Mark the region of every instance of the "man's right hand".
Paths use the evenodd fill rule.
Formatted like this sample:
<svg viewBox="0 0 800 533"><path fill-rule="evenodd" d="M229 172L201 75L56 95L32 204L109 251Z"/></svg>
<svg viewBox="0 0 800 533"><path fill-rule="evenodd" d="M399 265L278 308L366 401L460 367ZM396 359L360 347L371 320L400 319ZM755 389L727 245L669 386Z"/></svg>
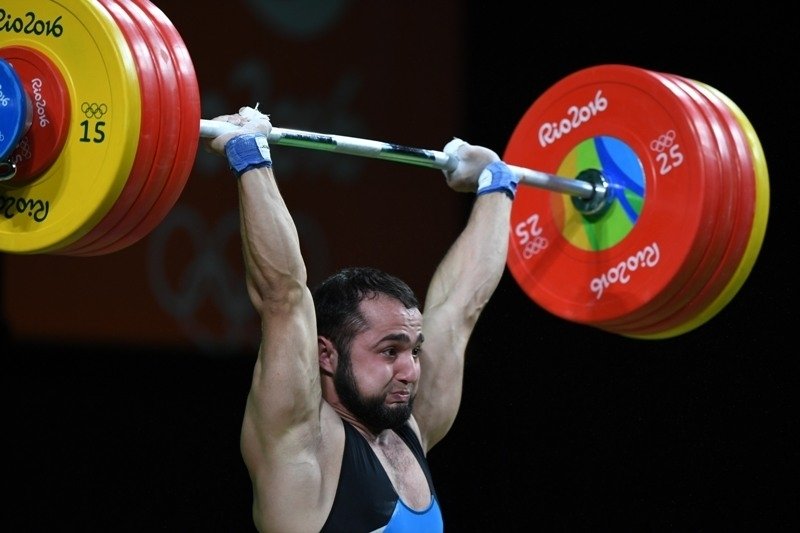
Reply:
<svg viewBox="0 0 800 533"><path fill-rule="evenodd" d="M487 148L479 146L474 146L458 138L455 138L446 144L443 150L446 154L457 157L459 161L456 169L451 172L443 171L449 187L458 192L476 192L479 175L490 163L501 160L497 153Z"/></svg>
<svg viewBox="0 0 800 533"><path fill-rule="evenodd" d="M236 125L238 129L228 132L223 133L216 137L205 140L205 145L207 150L217 154L225 156L225 145L231 139L239 135L249 133L262 133L268 137L272 127L269 116L262 113L256 109L247 106L240 108L239 113L230 115L221 115L212 120L227 122Z"/></svg>

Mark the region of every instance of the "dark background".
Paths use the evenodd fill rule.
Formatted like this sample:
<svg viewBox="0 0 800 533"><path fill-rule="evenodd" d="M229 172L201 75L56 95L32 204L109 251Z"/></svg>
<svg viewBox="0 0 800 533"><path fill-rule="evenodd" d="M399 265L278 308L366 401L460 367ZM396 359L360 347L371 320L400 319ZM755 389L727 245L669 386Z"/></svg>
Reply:
<svg viewBox="0 0 800 533"><path fill-rule="evenodd" d="M465 2L464 75L459 137L500 150L534 97L561 78L584 67L608 63L632 64L700 80L724 92L745 112L758 133L768 161L771 193L769 223L759 258L740 292L711 322L682 336L659 341L633 340L561 320L536 307L507 274L480 321L470 345L462 409L451 434L429 455L449 531L519 530L788 531L798 527L797 403L794 399L798 373L795 347L797 236L793 237L794 152L797 117L797 36L788 14L752 6L744 13L730 7L654 5L635 13L597 4L579 8L519 6L498 2ZM10 330L4 373L7 493L5 521L16 531L64 528L91 531L252 531L250 483L238 452L238 435L254 354L220 358L202 356L191 350L142 349L122 345L15 342ZM234 37L219 46L236 46Z"/></svg>

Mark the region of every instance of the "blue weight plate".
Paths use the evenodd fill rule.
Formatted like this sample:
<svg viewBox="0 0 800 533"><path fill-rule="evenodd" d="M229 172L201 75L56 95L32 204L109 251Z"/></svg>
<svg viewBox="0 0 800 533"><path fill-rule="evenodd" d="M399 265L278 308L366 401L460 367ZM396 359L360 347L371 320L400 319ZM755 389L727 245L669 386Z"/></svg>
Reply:
<svg viewBox="0 0 800 533"><path fill-rule="evenodd" d="M5 160L17 145L30 126L32 119L32 110L30 101L24 91L22 82L9 62L0 58L0 160Z"/></svg>

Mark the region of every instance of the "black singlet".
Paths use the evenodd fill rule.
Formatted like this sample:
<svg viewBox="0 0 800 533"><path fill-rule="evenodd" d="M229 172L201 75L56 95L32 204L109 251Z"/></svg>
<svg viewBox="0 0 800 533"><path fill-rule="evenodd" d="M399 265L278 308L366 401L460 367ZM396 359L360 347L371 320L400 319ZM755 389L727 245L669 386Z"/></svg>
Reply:
<svg viewBox="0 0 800 533"><path fill-rule="evenodd" d="M343 420L345 435L343 458L339 480L331 511L320 533L416 532L443 532L442 514L438 503L429 468L420 443L410 426L406 424L395 431L409 447L418 461L426 477L432 497L430 506L422 511L416 511L408 507L399 497L382 465L367 441L353 426Z"/></svg>

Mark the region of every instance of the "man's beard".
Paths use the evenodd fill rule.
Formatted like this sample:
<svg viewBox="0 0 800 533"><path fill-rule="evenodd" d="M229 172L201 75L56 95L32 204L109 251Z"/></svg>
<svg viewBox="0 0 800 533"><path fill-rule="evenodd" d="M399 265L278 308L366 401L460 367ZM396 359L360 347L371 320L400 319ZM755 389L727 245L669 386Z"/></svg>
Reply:
<svg viewBox="0 0 800 533"><path fill-rule="evenodd" d="M350 361L349 354L345 354L340 359L340 363L333 377L334 387L342 403L352 414L372 431L377 433L386 429L393 429L402 426L409 418L412 412L414 397L412 396L406 404L389 407L384 404L385 397L363 397L358 392Z"/></svg>

